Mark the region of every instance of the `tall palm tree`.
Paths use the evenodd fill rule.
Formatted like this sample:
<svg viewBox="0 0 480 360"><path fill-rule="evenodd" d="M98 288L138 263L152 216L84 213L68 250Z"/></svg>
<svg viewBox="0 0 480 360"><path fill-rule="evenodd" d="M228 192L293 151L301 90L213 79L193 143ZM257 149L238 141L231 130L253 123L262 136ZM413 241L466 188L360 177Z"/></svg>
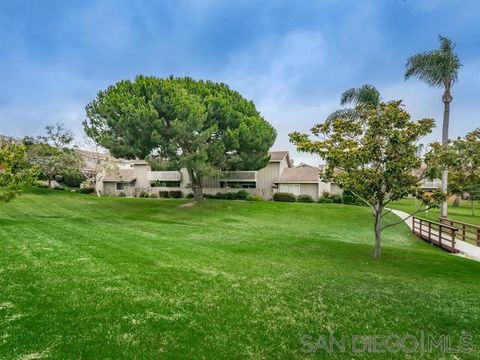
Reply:
<svg viewBox="0 0 480 360"><path fill-rule="evenodd" d="M458 79L458 72L462 65L458 56L454 51L455 47L455 43L443 36L439 36L440 48L435 50L429 51L414 55L407 60L405 76L405 80L413 77L417 77L431 87L443 87L444 91L442 98L444 104L444 108L442 132L442 143L445 147L449 138L449 127L450 105L452 99L451 92L451 88ZM442 191L447 192L448 176L448 171L445 170L442 174ZM447 202L443 201L441 208L441 217L447 217Z"/></svg>
<svg viewBox="0 0 480 360"><path fill-rule="evenodd" d="M381 99L379 91L372 85L366 84L358 88L351 88L347 90L341 95L340 104L343 106L349 104L356 106L361 104L366 105L371 105L376 106L380 103ZM328 116L327 121L332 120L336 118L351 118L357 116L356 108L344 108L334 112Z"/></svg>

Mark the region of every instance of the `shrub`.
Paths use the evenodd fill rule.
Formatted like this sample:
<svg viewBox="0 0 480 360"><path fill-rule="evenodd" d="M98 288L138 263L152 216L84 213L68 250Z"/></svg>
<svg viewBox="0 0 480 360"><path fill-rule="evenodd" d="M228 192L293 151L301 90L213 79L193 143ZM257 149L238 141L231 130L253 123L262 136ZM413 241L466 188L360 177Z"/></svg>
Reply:
<svg viewBox="0 0 480 360"><path fill-rule="evenodd" d="M122 197L122 198L127 196L125 194L122 190L122 192L119 192L117 195L117 197Z"/></svg>
<svg viewBox="0 0 480 360"><path fill-rule="evenodd" d="M327 191L323 191L322 193L322 197L325 198L330 198L330 193Z"/></svg>
<svg viewBox="0 0 480 360"><path fill-rule="evenodd" d="M169 198L170 196L169 192L167 191L159 191L159 196L162 198Z"/></svg>
<svg viewBox="0 0 480 360"><path fill-rule="evenodd" d="M151 193L150 196L150 198L158 198L159 197L158 193Z"/></svg>
<svg viewBox="0 0 480 360"><path fill-rule="evenodd" d="M237 200L238 198L238 194L236 193L229 193L231 192L223 193L217 192L216 194L211 197L211 198L215 199L228 200Z"/></svg>
<svg viewBox="0 0 480 360"><path fill-rule="evenodd" d="M182 191L178 190L170 190L169 192L169 196L172 198L183 198L183 194Z"/></svg>
<svg viewBox="0 0 480 360"><path fill-rule="evenodd" d="M141 191L139 195L140 198L149 198L149 193L145 191Z"/></svg>
<svg viewBox="0 0 480 360"><path fill-rule="evenodd" d="M245 190L241 190L237 192L237 198L240 200L245 200L249 197L249 193Z"/></svg>
<svg viewBox="0 0 480 360"><path fill-rule="evenodd" d="M343 193L343 203L346 204L355 204L356 198L350 191L346 190Z"/></svg>
<svg viewBox="0 0 480 360"><path fill-rule="evenodd" d="M78 192L85 194L91 194L95 192L95 188L93 187L86 187L79 189Z"/></svg>
<svg viewBox="0 0 480 360"><path fill-rule="evenodd" d="M67 190L63 187L54 187L53 190L58 190L63 191Z"/></svg>
<svg viewBox="0 0 480 360"><path fill-rule="evenodd" d="M192 193L188 193L186 196L186 198L190 199L194 198L194 194Z"/></svg>
<svg viewBox="0 0 480 360"><path fill-rule="evenodd" d="M279 202L295 202L296 200L296 199L295 195L291 193L286 193L278 192L273 195L273 200Z"/></svg>
<svg viewBox="0 0 480 360"><path fill-rule="evenodd" d="M256 195L252 195L248 196L247 200L250 201L263 201L263 199L261 195L255 194Z"/></svg>
<svg viewBox="0 0 480 360"><path fill-rule="evenodd" d="M334 203L342 203L342 196L340 195L335 195L331 196L331 198L332 199Z"/></svg>
<svg viewBox="0 0 480 360"><path fill-rule="evenodd" d="M318 203L333 203L333 200L331 198L321 197L318 201Z"/></svg>
<svg viewBox="0 0 480 360"><path fill-rule="evenodd" d="M300 195L297 197L297 201L299 202L308 203L312 203L314 202L313 198L309 195Z"/></svg>
<svg viewBox="0 0 480 360"><path fill-rule="evenodd" d="M73 172L69 172L62 174L63 178L63 182L66 186L71 187L80 187L80 185L85 179L85 177L78 171L71 171Z"/></svg>

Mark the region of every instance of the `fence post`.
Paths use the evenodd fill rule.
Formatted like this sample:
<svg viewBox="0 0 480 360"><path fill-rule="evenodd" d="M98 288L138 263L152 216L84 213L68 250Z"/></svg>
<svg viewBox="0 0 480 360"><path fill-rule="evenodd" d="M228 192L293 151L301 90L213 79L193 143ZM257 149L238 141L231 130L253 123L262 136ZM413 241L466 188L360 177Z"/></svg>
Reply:
<svg viewBox="0 0 480 360"><path fill-rule="evenodd" d="M431 243L432 243L431 238L431 224L432 226L431 222L427 223L429 224L428 237L428 242Z"/></svg>
<svg viewBox="0 0 480 360"><path fill-rule="evenodd" d="M439 233L438 237L439 247L443 247L441 246L442 234L442 230L443 226L441 224L439 227Z"/></svg>
<svg viewBox="0 0 480 360"><path fill-rule="evenodd" d="M454 253L456 252L455 248L456 242L456 231L454 228L452 231L452 252Z"/></svg>

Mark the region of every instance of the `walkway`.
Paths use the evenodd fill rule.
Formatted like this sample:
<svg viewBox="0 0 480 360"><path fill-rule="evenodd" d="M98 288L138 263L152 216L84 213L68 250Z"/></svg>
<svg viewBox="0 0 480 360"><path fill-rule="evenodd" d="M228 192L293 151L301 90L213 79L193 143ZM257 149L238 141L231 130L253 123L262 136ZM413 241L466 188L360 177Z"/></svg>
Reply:
<svg viewBox="0 0 480 360"><path fill-rule="evenodd" d="M480 247L471 244L461 240L455 239L455 247L459 252L456 256L461 256L467 258L478 261L480 261ZM409 228L412 229L413 224L412 217L408 218L409 214L405 212L398 210L391 209L392 213L403 219Z"/></svg>

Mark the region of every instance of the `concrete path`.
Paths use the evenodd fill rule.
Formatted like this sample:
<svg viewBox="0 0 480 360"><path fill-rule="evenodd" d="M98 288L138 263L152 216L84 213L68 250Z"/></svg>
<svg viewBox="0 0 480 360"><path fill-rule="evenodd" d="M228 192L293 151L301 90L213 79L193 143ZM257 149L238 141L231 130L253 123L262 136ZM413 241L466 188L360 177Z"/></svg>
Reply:
<svg viewBox="0 0 480 360"><path fill-rule="evenodd" d="M455 255L478 261L480 261L480 247L471 244L461 240L455 239L455 248L460 252ZM392 213L403 219L409 228L412 229L413 223L412 217L408 218L409 214L405 212L398 210L391 209Z"/></svg>

